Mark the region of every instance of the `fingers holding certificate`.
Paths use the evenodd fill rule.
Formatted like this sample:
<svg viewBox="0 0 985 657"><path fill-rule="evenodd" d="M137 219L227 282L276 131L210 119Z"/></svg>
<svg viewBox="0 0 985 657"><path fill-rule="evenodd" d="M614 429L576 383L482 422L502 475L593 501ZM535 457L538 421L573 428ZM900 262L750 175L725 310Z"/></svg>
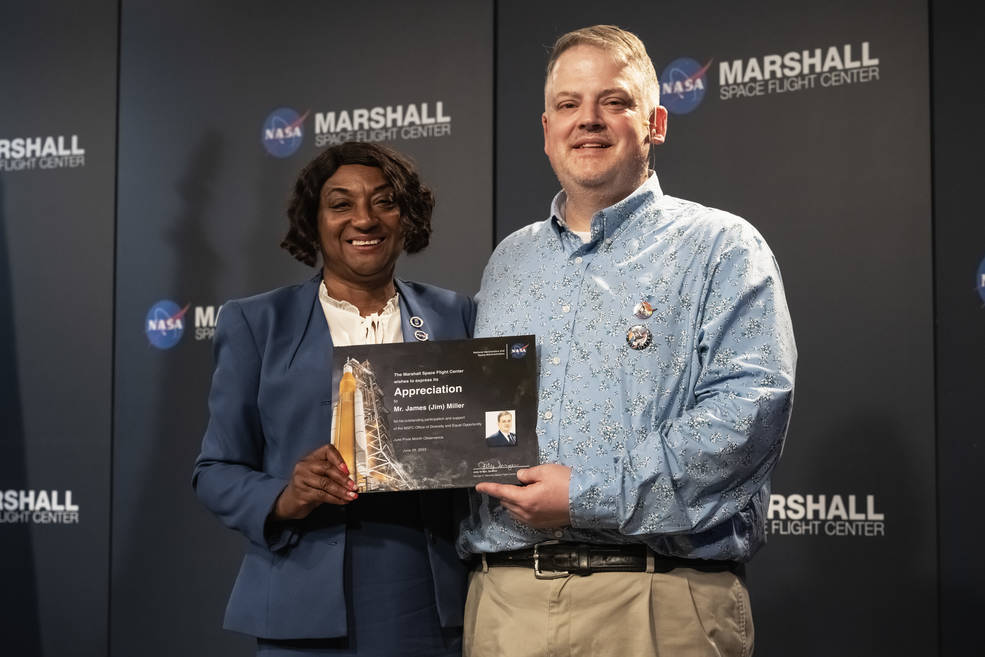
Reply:
<svg viewBox="0 0 985 657"><path fill-rule="evenodd" d="M558 464L545 464L518 471L517 476L523 486L516 486L494 483L481 483L476 486L477 492L486 494L499 499L501 504L513 518L531 527L542 529L558 528L570 525L570 518L568 490L570 482L571 467Z"/></svg>

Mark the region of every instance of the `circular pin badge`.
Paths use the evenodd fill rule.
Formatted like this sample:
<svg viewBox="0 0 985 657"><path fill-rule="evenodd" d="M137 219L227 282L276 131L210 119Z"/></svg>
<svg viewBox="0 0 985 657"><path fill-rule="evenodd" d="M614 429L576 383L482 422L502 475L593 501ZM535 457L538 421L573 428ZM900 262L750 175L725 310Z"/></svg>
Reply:
<svg viewBox="0 0 985 657"><path fill-rule="evenodd" d="M421 317L416 316L412 316L409 320L410 325L415 328L421 328L424 323Z"/></svg>
<svg viewBox="0 0 985 657"><path fill-rule="evenodd" d="M635 325L628 330L626 336L627 343L632 349L639 350L645 349L652 343L652 336L649 330L645 327L641 325Z"/></svg>
<svg viewBox="0 0 985 657"><path fill-rule="evenodd" d="M428 334L422 330L416 330L414 333L414 337L419 341L427 341L429 338Z"/></svg>
<svg viewBox="0 0 985 657"><path fill-rule="evenodd" d="M653 308L646 300L642 300L634 307L633 314L640 319L648 319L653 313Z"/></svg>

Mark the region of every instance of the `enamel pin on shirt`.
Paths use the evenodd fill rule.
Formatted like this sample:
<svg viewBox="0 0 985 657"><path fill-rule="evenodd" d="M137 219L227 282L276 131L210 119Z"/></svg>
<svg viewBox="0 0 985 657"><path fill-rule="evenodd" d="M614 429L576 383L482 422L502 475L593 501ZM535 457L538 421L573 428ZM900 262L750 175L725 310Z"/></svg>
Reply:
<svg viewBox="0 0 985 657"><path fill-rule="evenodd" d="M652 342L652 336L649 330L644 325L634 325L627 331L626 338L627 342L632 349L637 350L642 350L647 348Z"/></svg>
<svg viewBox="0 0 985 657"><path fill-rule="evenodd" d="M418 316L412 316L409 320L410 325L415 328L418 329L422 328L424 323L422 318Z"/></svg>
<svg viewBox="0 0 985 657"><path fill-rule="evenodd" d="M414 337L419 341L426 341L429 339L429 335L424 331L419 329L414 332Z"/></svg>
<svg viewBox="0 0 985 657"><path fill-rule="evenodd" d="M642 350L647 348L652 342L652 336L648 328L640 324L631 327L627 332L626 340L630 347L636 350ZM633 309L633 315L639 319L647 319L653 315L653 308L649 302L643 299Z"/></svg>
<svg viewBox="0 0 985 657"><path fill-rule="evenodd" d="M640 319L648 319L653 313L653 308L646 300L642 300L634 307L633 314Z"/></svg>

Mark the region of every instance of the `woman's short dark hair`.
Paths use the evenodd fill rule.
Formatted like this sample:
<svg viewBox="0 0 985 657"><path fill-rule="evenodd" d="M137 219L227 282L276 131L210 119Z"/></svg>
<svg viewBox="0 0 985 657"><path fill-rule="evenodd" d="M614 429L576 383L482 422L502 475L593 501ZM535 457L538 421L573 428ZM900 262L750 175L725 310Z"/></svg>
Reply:
<svg viewBox="0 0 985 657"><path fill-rule="evenodd" d="M287 210L290 226L281 246L289 251L296 259L310 266L316 265L320 248L318 229L318 215L321 191L324 184L341 166L355 164L379 168L384 177L393 188L396 202L401 211L401 224L404 235L404 250L408 253L418 252L428 246L431 230L430 220L435 201L432 191L422 183L414 165L408 158L382 145L364 142L347 142L326 149L300 171Z"/></svg>

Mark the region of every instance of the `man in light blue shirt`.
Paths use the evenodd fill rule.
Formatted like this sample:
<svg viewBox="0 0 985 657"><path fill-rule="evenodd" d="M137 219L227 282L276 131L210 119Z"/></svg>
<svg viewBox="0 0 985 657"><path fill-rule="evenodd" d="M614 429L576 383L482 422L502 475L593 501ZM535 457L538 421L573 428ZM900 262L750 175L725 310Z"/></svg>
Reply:
<svg viewBox="0 0 985 657"><path fill-rule="evenodd" d="M796 351L782 283L774 257L760 234L740 217L663 194L656 175L648 169L649 149L665 139L667 112L658 103L657 75L638 37L613 26L593 26L561 36L552 50L545 86L544 147L563 189L553 200L550 218L517 231L500 244L484 270L475 336L536 334L539 365L539 404L536 430L542 465L517 473L524 487L480 483L459 540L459 552L478 556L482 565L472 575L466 613L466 656L567 654L592 647L603 654L746 655L752 652L753 630L742 566L764 542L770 475L780 455L791 409Z"/></svg>

